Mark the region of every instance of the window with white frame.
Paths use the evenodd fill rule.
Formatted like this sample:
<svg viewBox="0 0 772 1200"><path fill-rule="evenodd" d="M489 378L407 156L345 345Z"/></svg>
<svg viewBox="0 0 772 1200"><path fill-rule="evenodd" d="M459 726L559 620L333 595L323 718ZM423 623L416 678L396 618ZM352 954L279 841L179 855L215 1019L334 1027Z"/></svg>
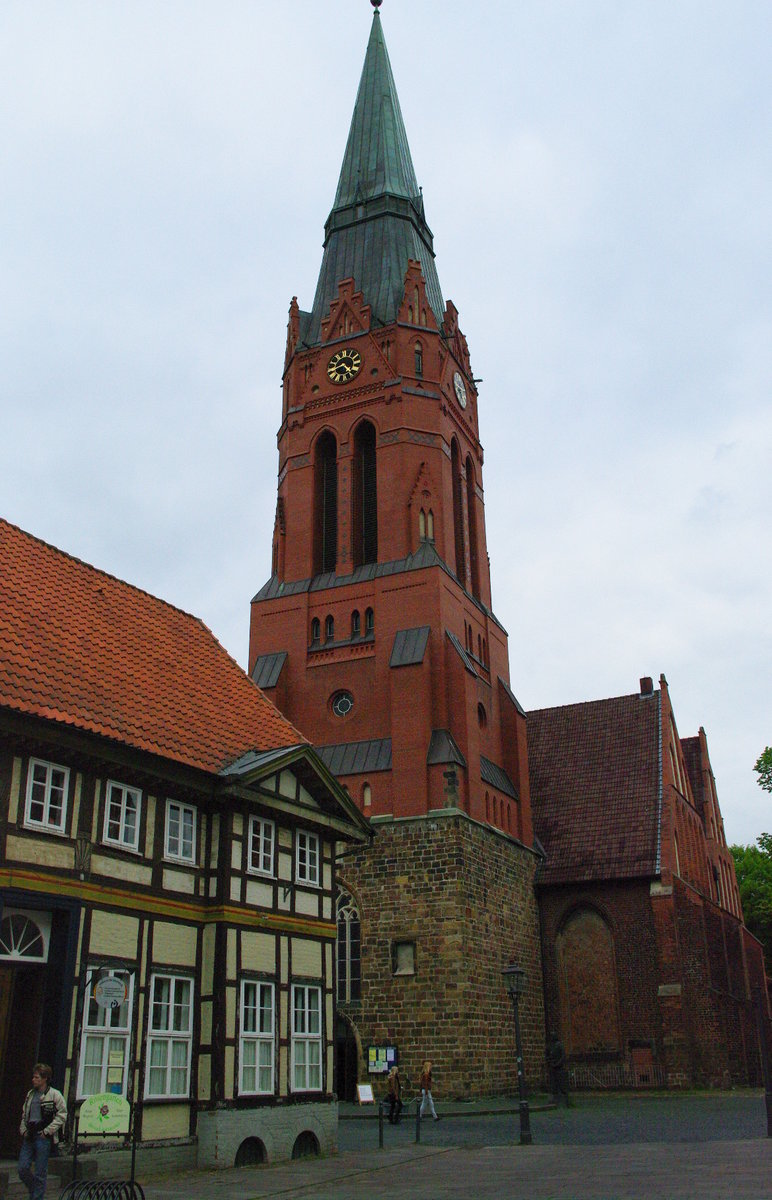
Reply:
<svg viewBox="0 0 772 1200"><path fill-rule="evenodd" d="M133 999L133 973L123 970L103 968L89 970L89 987L84 1009L78 1088L78 1095L82 1097L108 1092L126 1096L130 1033ZM96 1003L95 988L101 978L115 977L124 984L125 998L120 1004L116 998L115 1007L102 1007Z"/></svg>
<svg viewBox="0 0 772 1200"><path fill-rule="evenodd" d="M240 1065L239 1094L272 1094L274 1089L274 1068L275 1026L274 987L272 983L243 979L241 988L240 1039L239 1061Z"/></svg>
<svg viewBox="0 0 772 1200"><path fill-rule="evenodd" d="M292 1013L292 1091L319 1091L322 1087L321 989L317 986L294 985L292 989L293 998Z"/></svg>
<svg viewBox="0 0 772 1200"><path fill-rule="evenodd" d="M248 865L248 871L269 875L274 875L275 826L273 821L254 816L250 818L249 832Z"/></svg>
<svg viewBox="0 0 772 1200"><path fill-rule="evenodd" d="M145 1090L147 1098L185 1096L189 1095L192 1040L192 1000L193 984L191 979L167 974L154 974L151 981L151 986L146 1085Z"/></svg>
<svg viewBox="0 0 772 1200"><path fill-rule="evenodd" d="M119 846L125 849L138 850L141 795L140 790L108 780L106 792L103 839L105 843Z"/></svg>
<svg viewBox="0 0 772 1200"><path fill-rule="evenodd" d="M296 882L318 886L321 880L320 869L320 840L318 835L305 831L299 830L296 835Z"/></svg>
<svg viewBox="0 0 772 1200"><path fill-rule="evenodd" d="M166 813L165 858L190 863L195 863L196 809L192 806L175 801L167 800Z"/></svg>
<svg viewBox="0 0 772 1200"><path fill-rule="evenodd" d="M65 832L67 796L69 769L59 765L35 759L30 759L25 814L25 825L60 832Z"/></svg>

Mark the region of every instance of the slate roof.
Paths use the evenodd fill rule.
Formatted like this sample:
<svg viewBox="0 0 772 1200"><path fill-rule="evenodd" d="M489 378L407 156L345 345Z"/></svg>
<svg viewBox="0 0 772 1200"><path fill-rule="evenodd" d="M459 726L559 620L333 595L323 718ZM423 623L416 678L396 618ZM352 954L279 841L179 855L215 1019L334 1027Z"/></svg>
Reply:
<svg viewBox="0 0 772 1200"><path fill-rule="evenodd" d="M259 688L264 689L275 687L287 658L287 651L261 655L257 659L252 671L252 678Z"/></svg>
<svg viewBox="0 0 772 1200"><path fill-rule="evenodd" d="M622 879L658 874L661 801L660 696L658 691L643 699L639 694L527 712L529 772L534 829L548 857L539 884Z"/></svg>
<svg viewBox="0 0 772 1200"><path fill-rule="evenodd" d="M430 626L422 626L398 631L395 635L390 662L390 667L394 668L403 666L420 664L423 660L430 632Z"/></svg>
<svg viewBox="0 0 772 1200"><path fill-rule="evenodd" d="M331 772L336 776L369 773L392 770L392 742L390 738L384 738L316 747L316 752Z"/></svg>
<svg viewBox="0 0 772 1200"><path fill-rule="evenodd" d="M250 750L263 751L309 744L238 666L200 619L65 553L0 519L0 705L22 714L52 720L214 774Z"/></svg>
<svg viewBox="0 0 772 1200"><path fill-rule="evenodd" d="M310 346L319 343L321 322L327 314L341 280L352 277L372 310L373 324L393 322L403 298L408 259L420 260L430 305L441 328L445 307L434 261L433 238L425 219L422 196L416 177L379 15L375 12L334 203L325 226L324 254L311 314L301 314L301 339Z"/></svg>

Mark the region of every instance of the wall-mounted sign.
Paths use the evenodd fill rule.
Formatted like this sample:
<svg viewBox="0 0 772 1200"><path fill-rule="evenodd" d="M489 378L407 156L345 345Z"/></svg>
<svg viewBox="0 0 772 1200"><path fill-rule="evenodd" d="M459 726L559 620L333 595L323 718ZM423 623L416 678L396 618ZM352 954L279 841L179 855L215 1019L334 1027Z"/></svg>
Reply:
<svg viewBox="0 0 772 1200"><path fill-rule="evenodd" d="M128 1100L122 1096L110 1093L101 1093L88 1097L81 1106L79 1111L78 1134L120 1135L129 1133L130 1107Z"/></svg>
<svg viewBox="0 0 772 1200"><path fill-rule="evenodd" d="M119 1009L126 1000L127 992L127 986L125 981L121 976L101 976L94 987L94 1000L99 1007L106 1009Z"/></svg>
<svg viewBox="0 0 772 1200"><path fill-rule="evenodd" d="M381 1045L381 1046L368 1046L368 1074L386 1074L392 1067L398 1063L398 1059L397 1048L393 1046Z"/></svg>

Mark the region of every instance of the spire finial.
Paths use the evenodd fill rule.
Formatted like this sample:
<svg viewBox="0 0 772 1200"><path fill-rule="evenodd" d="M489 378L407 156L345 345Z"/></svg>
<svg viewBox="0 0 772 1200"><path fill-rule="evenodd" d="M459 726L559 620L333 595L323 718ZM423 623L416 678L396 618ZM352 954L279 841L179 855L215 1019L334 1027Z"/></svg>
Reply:
<svg viewBox="0 0 772 1200"><path fill-rule="evenodd" d="M371 0L371 4L376 10L376 15L378 15L377 11L382 4L382 0Z"/></svg>

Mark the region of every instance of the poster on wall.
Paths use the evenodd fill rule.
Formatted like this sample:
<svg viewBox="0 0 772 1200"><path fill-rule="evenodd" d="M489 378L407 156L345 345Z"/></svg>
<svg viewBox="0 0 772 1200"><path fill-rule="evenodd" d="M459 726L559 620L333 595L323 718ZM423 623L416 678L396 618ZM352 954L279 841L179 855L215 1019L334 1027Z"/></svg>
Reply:
<svg viewBox="0 0 772 1200"><path fill-rule="evenodd" d="M368 1074L386 1074L392 1067L398 1063L398 1059L397 1048L393 1046L381 1045L368 1046Z"/></svg>

